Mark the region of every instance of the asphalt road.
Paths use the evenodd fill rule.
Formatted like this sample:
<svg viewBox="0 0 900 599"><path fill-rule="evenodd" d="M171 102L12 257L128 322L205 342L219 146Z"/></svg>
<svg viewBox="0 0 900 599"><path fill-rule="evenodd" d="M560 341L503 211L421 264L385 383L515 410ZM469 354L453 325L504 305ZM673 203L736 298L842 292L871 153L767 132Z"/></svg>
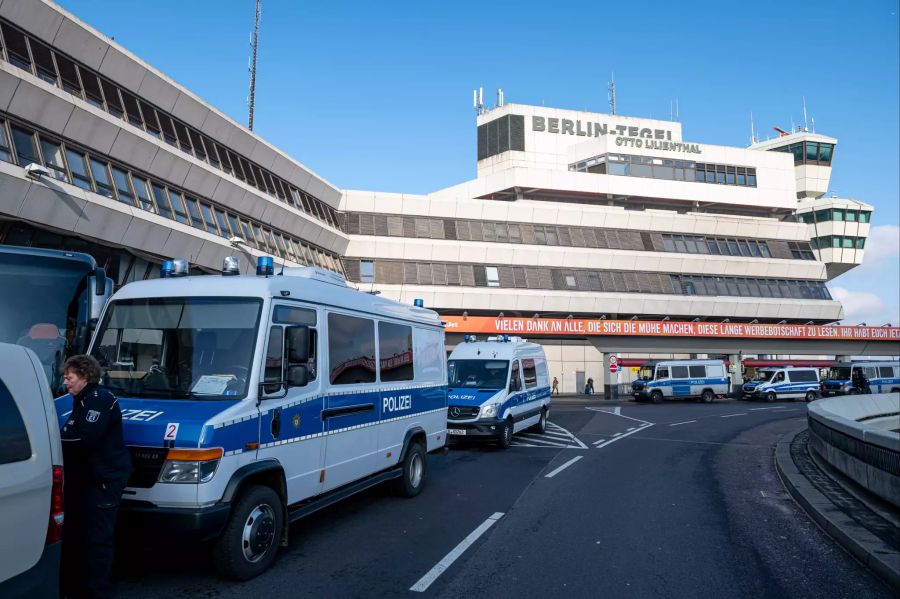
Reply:
<svg viewBox="0 0 900 599"><path fill-rule="evenodd" d="M513 448L505 451L482 445L453 446L449 453L429 456L428 486L417 499L393 498L386 489L374 489L292 525L290 547L283 550L274 566L262 576L242 584L217 578L206 548L173 544L144 548L133 538L121 552L117 568L118 595L122 597L466 597L854 597L891 597L887 588L814 525L785 492L774 471L773 454L776 441L805 418L805 404L757 404L746 402L645 404L600 402L590 405L554 405L548 435L519 435Z"/></svg>

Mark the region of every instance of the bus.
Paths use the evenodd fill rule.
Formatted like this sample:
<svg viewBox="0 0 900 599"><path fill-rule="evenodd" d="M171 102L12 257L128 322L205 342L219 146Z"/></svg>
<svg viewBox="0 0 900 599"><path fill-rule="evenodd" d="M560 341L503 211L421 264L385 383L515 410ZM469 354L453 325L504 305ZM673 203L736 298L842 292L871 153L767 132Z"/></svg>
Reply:
<svg viewBox="0 0 900 599"><path fill-rule="evenodd" d="M91 256L83 253L23 247L0 245L0 343L18 344L33 350L40 360L55 395L65 393L59 368L65 360L72 355L86 352L93 329L106 303L112 294L112 282Z"/></svg>

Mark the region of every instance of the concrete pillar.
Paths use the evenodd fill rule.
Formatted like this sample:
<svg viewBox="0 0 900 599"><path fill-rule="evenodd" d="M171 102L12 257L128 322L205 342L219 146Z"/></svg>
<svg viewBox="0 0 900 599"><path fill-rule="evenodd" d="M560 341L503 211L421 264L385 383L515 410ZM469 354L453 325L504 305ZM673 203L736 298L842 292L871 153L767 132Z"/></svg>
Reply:
<svg viewBox="0 0 900 599"><path fill-rule="evenodd" d="M741 367L742 354L732 354L728 357L730 364L729 368L730 392L732 397L740 397L742 392L741 389L743 382Z"/></svg>

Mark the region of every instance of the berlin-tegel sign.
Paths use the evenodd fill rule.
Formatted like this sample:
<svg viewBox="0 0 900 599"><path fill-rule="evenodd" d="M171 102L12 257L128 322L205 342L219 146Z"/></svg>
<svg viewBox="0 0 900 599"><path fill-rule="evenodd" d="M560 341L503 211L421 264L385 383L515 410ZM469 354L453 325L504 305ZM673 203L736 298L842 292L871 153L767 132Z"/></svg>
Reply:
<svg viewBox="0 0 900 599"><path fill-rule="evenodd" d="M900 340L900 327L827 326L813 325L794 325L661 321L635 321L583 319L516 318L442 316L447 332L500 334L561 335L589 336L594 335L621 336L655 336L749 338L818 339L890 341Z"/></svg>

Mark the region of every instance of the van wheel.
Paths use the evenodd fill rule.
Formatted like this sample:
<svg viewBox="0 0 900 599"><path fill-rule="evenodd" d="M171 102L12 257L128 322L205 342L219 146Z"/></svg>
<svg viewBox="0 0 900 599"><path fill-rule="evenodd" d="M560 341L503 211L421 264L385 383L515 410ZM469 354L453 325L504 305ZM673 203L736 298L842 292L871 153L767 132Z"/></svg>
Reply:
<svg viewBox="0 0 900 599"><path fill-rule="evenodd" d="M650 399L652 403L660 403L663 399L663 395L661 391L657 390L654 390L650 395Z"/></svg>
<svg viewBox="0 0 900 599"><path fill-rule="evenodd" d="M776 401L777 397L775 393L771 391L767 393L765 397L767 402L772 402Z"/></svg>
<svg viewBox="0 0 900 599"><path fill-rule="evenodd" d="M502 434L498 442L499 446L503 449L506 449L510 447L513 439L514 431L514 424L512 418L508 417L504 422Z"/></svg>
<svg viewBox="0 0 900 599"><path fill-rule="evenodd" d="M539 422L532 426L532 430L542 435L546 430L547 427L548 409L544 408L541 411Z"/></svg>
<svg viewBox="0 0 900 599"><path fill-rule="evenodd" d="M805 396L805 400L806 402L810 402L814 401L817 397L817 395L815 391L808 391Z"/></svg>
<svg viewBox="0 0 900 599"><path fill-rule="evenodd" d="M397 494L403 497L410 498L417 496L421 491L424 486L426 474L426 454L425 450L420 442L416 441L410 444L405 456L402 467L402 476L394 481L395 484L394 489Z"/></svg>
<svg viewBox="0 0 900 599"><path fill-rule="evenodd" d="M892 388L890 392L892 393L896 393L900 392L900 388Z"/></svg>
<svg viewBox="0 0 900 599"><path fill-rule="evenodd" d="M233 508L225 528L213 546L213 556L215 565L219 573L224 577L245 581L255 577L267 569L276 557L278 549L280 536L284 526L284 509L281 499L274 490L266 486L254 485L244 491Z"/></svg>
<svg viewBox="0 0 900 599"><path fill-rule="evenodd" d="M706 403L710 403L714 401L715 397L714 393L710 390L704 390L701 396L702 402Z"/></svg>

